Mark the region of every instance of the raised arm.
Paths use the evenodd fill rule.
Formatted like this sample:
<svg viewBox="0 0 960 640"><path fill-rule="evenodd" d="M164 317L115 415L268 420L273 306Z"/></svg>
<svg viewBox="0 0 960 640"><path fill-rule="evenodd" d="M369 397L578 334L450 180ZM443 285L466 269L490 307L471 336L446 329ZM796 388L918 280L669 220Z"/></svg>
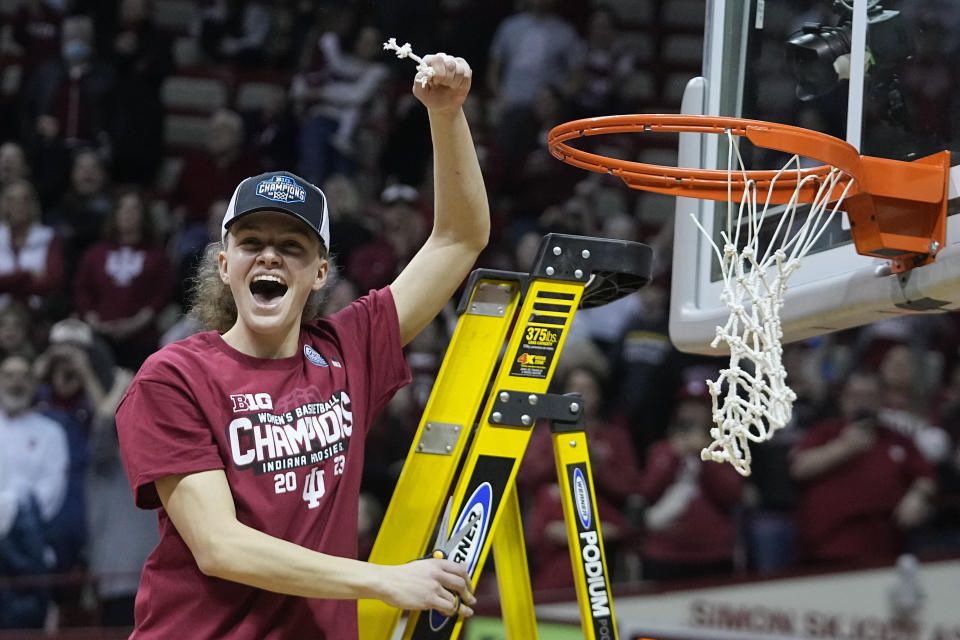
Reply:
<svg viewBox="0 0 960 640"><path fill-rule="evenodd" d="M472 71L464 59L439 53L423 57L424 62L434 68L435 72L425 87L415 82L413 92L428 110L434 153L434 221L431 233L422 247L391 285L399 319L401 339L405 345L416 336L443 308L470 270L489 239L489 211L485 188L476 153L462 106L471 86Z"/></svg>
<svg viewBox="0 0 960 640"><path fill-rule="evenodd" d="M238 522L230 488L222 469L189 474L167 476L156 481L157 492L172 522L189 549L203 574L270 591L303 597L344 599L375 598L402 609L436 609L445 613L453 611L456 604L453 593L459 594L463 601L458 613L464 616L473 615L469 605L474 603L464 565L447 560L431 559L393 566L371 564L357 560L323 554L272 536Z"/></svg>

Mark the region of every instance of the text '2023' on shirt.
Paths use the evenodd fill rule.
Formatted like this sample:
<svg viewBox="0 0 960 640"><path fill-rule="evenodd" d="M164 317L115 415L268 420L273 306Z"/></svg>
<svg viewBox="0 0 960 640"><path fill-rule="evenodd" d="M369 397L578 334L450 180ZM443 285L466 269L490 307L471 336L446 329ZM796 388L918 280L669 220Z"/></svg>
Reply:
<svg viewBox="0 0 960 640"><path fill-rule="evenodd" d="M389 288L371 292L334 315L302 326L297 355L280 359L258 359L233 350L217 332L204 332L167 346L146 360L118 409L117 422L124 461L138 507L159 510L160 543L147 559L137 597L135 638L248 638L256 640L298 638L357 638L356 601L298 598L203 575L160 503L153 481L168 475L223 469L230 486L240 523L324 554L355 558L357 553L357 513L366 431L397 389L410 381L409 369L403 356L396 310Z"/></svg>

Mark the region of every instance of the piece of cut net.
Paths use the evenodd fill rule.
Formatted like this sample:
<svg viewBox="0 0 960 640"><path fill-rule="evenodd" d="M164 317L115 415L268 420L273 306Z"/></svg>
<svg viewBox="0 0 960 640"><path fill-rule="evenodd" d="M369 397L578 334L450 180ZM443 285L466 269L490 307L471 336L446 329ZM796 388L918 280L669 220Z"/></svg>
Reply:
<svg viewBox="0 0 960 640"><path fill-rule="evenodd" d="M711 345L714 349L722 342L728 345L730 353L729 367L720 370L719 378L707 382L712 401L713 426L709 432L714 441L701 451L701 459L730 463L741 475L748 476L751 470L750 443L768 441L777 430L790 422L795 394L786 383L787 373L782 362L782 332L780 315L788 280L835 216L853 181L842 171L834 169L824 176L800 177L801 161L795 154L780 170L772 180L760 206L756 182L748 179L735 138L728 129L728 204L726 229L720 233L723 244L722 250L694 216L694 222L711 243L719 261L723 284L721 299L731 311L726 324L718 327ZM769 212L772 190L778 179L796 170L798 186L792 198L778 214ZM734 154L745 184L737 212L734 217L733 164ZM798 213L799 193L812 183L818 188L807 214ZM760 230L765 225L777 225L763 249L760 245Z"/></svg>

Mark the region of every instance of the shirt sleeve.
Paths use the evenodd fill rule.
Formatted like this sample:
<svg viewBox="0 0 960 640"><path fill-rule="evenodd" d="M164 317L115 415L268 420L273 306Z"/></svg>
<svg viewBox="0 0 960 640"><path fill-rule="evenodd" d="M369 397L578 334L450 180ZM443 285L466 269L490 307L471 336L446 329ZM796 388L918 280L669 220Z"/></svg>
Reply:
<svg viewBox="0 0 960 640"><path fill-rule="evenodd" d="M389 287L372 291L328 319L338 337L351 377L363 371L365 393L361 398L368 408L368 421L372 421L385 407L396 391L411 381L411 374L403 352L399 329L399 321L393 297ZM358 387L351 385L355 392Z"/></svg>
<svg viewBox="0 0 960 640"><path fill-rule="evenodd" d="M176 380L164 381L152 379L139 379L132 384L117 411L117 427L123 461L137 506L146 510L162 506L153 481L166 476L225 468L213 435L195 397Z"/></svg>

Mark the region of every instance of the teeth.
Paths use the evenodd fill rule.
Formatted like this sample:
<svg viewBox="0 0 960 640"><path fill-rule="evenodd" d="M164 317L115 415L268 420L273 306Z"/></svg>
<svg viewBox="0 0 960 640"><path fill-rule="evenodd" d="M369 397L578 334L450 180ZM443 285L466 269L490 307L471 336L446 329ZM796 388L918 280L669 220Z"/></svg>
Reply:
<svg viewBox="0 0 960 640"><path fill-rule="evenodd" d="M259 275L253 278L253 282L265 281L274 282L284 285L287 284L280 277L271 275Z"/></svg>

